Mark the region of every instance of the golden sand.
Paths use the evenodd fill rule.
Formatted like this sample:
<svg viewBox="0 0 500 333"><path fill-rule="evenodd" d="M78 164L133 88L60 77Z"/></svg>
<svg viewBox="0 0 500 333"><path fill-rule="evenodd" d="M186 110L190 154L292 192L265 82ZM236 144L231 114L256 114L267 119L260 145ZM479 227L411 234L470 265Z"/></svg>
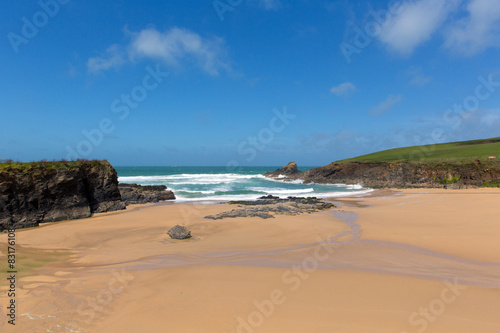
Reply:
<svg viewBox="0 0 500 333"><path fill-rule="evenodd" d="M212 221L202 217L234 208L228 205L161 204L129 207L126 211L98 215L88 219L47 224L37 228L16 231L19 251L64 253L62 257L37 265L27 265L17 283L17 315L15 328L5 321L10 318L0 314L0 328L6 332L369 332L440 332L500 332L500 191L496 189L459 190L425 190L379 191L365 197L334 199L340 207L327 211L296 216L277 216L273 219L241 218ZM171 240L165 232L177 223L190 228L194 237L183 241ZM9 300L5 283L1 287L0 302L4 313ZM7 237L0 234L0 248L5 253Z"/></svg>

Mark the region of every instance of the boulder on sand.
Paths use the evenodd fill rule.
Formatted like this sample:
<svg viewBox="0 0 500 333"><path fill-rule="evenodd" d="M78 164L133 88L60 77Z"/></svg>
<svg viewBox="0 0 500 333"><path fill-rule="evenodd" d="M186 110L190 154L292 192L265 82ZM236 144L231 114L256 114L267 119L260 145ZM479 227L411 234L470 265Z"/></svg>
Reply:
<svg viewBox="0 0 500 333"><path fill-rule="evenodd" d="M173 239L184 239L191 238L191 231L187 228L183 226L177 225L168 230L167 234Z"/></svg>

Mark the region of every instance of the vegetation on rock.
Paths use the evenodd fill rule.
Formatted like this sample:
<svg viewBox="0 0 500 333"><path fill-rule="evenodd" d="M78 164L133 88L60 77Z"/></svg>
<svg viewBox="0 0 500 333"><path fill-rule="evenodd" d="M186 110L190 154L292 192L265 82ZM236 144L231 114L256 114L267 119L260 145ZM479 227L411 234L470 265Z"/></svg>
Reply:
<svg viewBox="0 0 500 333"><path fill-rule="evenodd" d="M377 188L401 188L444 187L459 188L471 186L477 187L500 182L500 160L491 158L500 155L500 138L489 139L393 149L334 162L325 166L294 174L286 174L282 168L264 175L269 177L278 178L284 181L291 181L297 179L303 179L305 183L328 183L361 184L368 187Z"/></svg>
<svg viewBox="0 0 500 333"><path fill-rule="evenodd" d="M121 201L116 170L106 161L90 160L80 160L76 161L47 161L24 163L15 162L0 164L0 230L12 228L23 228L37 226L41 223L88 217L95 213L124 209L125 205Z"/></svg>

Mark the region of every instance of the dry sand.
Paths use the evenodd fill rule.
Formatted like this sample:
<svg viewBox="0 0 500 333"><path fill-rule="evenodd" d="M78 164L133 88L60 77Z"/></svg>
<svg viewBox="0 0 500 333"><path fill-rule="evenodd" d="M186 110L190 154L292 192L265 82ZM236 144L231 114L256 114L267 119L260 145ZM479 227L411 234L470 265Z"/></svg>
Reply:
<svg viewBox="0 0 500 333"><path fill-rule="evenodd" d="M201 217L234 208L227 205L195 205L167 204L128 207L127 211L96 215L89 219L52 223L28 230L17 230L19 278L17 282L17 318L15 327L6 323L6 316L0 315L1 332L333 332L440 332L500 332L500 191L496 189L459 190L426 190L378 191L367 197L334 199L339 205L338 209L297 216L278 216L274 219L242 218L213 221ZM194 238L175 242L166 235L167 229L177 224L189 226ZM0 300L3 313L8 302L6 280L2 278ZM7 234L0 236L0 248L5 254Z"/></svg>

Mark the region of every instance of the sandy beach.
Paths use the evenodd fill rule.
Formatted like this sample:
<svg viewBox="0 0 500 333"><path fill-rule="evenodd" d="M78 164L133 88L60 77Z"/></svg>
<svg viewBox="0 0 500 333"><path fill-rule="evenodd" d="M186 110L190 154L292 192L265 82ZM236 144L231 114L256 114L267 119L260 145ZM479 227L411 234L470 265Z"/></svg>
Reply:
<svg viewBox="0 0 500 333"><path fill-rule="evenodd" d="M494 189L445 190L420 189L416 190L378 190L367 196L332 198L338 208L295 216L277 215L274 219L240 218L211 221L202 217L232 209L231 205L153 204L130 206L126 211L98 214L88 219L58 222L16 231L18 276L16 288L17 319L15 327L6 323L8 317L0 315L0 327L6 332L328 332L410 333L415 332L500 332L500 212L498 206L500 190ZM189 227L194 238L180 241L170 239L166 231L177 223ZM0 302L4 313L9 300L7 280L2 278ZM2 264L6 262L7 234L1 234Z"/></svg>

